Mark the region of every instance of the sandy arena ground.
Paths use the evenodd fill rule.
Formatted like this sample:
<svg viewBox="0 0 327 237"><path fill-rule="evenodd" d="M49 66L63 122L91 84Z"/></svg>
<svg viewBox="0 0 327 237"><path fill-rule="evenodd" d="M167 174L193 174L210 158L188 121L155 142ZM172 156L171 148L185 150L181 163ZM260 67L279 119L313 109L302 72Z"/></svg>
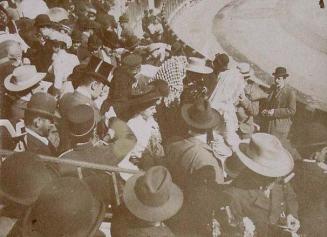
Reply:
<svg viewBox="0 0 327 237"><path fill-rule="evenodd" d="M266 81L271 80L271 72L279 65L286 66L291 76L290 85L297 90L299 100L314 107L327 111L327 77L327 9L319 9L318 1L296 0L298 1L286 0L205 0L183 10L172 22L173 28L179 37L209 58L213 58L215 53L225 51L238 61L249 61L255 69L256 75Z"/></svg>

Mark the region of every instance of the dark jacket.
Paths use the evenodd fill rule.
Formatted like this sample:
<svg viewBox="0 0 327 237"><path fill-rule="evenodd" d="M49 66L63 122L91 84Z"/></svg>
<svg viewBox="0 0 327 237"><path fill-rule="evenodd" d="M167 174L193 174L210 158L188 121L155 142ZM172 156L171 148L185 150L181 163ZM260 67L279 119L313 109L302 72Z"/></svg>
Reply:
<svg viewBox="0 0 327 237"><path fill-rule="evenodd" d="M150 224L137 218L129 212L127 208L123 205L122 205L114 211L114 216L112 220L111 227L111 236L114 237L169 237L173 237L175 236L168 227L163 224L159 226L153 226Z"/></svg>
<svg viewBox="0 0 327 237"><path fill-rule="evenodd" d="M26 138L27 151L39 154L51 156L55 156L56 154L55 148L52 146L50 142L49 141L49 145L44 144L44 143L35 137L27 133Z"/></svg>
<svg viewBox="0 0 327 237"><path fill-rule="evenodd" d="M243 176L241 176L232 183L233 187L231 187L225 191L230 197L231 201L230 206L233 215L239 223L243 217L247 217L251 219L256 228L257 236L264 237L274 236L271 231L279 224L284 225L282 216L283 211L286 215L291 214L296 218L298 218L298 203L296 199L296 195L293 189L289 183L285 184L274 183L273 188L271 189L269 198L265 195L264 191L254 187L251 180L250 178L247 179Z"/></svg>
<svg viewBox="0 0 327 237"><path fill-rule="evenodd" d="M215 170L215 179L217 183L224 183L224 178L222 169L216 158L215 158L211 147L196 138L192 137L180 141L169 144L167 147L166 153L168 168L171 173L174 182L182 188L185 187L190 176L192 174L197 170L205 166L212 166Z"/></svg>
<svg viewBox="0 0 327 237"><path fill-rule="evenodd" d="M287 138L289 132L292 124L292 119L296 112L296 94L294 90L287 86L279 90L274 89L268 98L266 109L274 109L274 113L272 117L268 117L267 132L278 137L279 138L283 139Z"/></svg>

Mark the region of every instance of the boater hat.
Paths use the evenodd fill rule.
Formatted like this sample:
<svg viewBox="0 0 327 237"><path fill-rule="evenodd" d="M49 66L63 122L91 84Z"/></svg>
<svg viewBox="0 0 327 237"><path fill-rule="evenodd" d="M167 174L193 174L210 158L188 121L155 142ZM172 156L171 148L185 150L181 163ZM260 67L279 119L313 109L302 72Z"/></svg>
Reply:
<svg viewBox="0 0 327 237"><path fill-rule="evenodd" d="M290 153L284 148L279 140L274 136L269 134L263 133L257 133L253 134L250 140L245 140L241 142L235 152L237 156L242 162L243 164L251 170L261 175L269 177L280 177L284 176L288 174L292 171L294 166L294 162L292 157Z"/></svg>
<svg viewBox="0 0 327 237"><path fill-rule="evenodd" d="M190 126L197 129L210 129L218 126L222 124L223 120L219 113L210 107L210 105L208 101L199 100L192 104L186 104L182 106L181 111L182 116L185 122Z"/></svg>
<svg viewBox="0 0 327 237"><path fill-rule="evenodd" d="M167 169L161 166L155 166L147 170L145 174L137 174L128 179L124 187L123 198L125 205L132 214L141 219L150 222L162 221L168 219L177 213L177 211L181 208L183 201L183 193L172 181L171 175Z"/></svg>
<svg viewBox="0 0 327 237"><path fill-rule="evenodd" d="M186 66L186 70L189 71L202 74L209 74L213 72L213 69L205 65L205 59L193 57L190 57L188 60L188 65Z"/></svg>
<svg viewBox="0 0 327 237"><path fill-rule="evenodd" d="M17 92L25 90L33 86L39 82L45 77L46 73L41 73L37 72L36 67L32 65L24 65L14 69L13 73L7 76L4 81L4 85L5 87L8 91Z"/></svg>

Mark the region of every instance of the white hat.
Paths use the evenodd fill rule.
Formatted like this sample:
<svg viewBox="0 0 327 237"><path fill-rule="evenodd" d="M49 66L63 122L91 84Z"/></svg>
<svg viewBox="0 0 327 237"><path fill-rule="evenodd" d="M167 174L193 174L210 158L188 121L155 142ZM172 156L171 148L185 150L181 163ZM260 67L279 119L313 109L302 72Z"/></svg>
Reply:
<svg viewBox="0 0 327 237"><path fill-rule="evenodd" d="M238 64L237 68L238 68L240 72L244 77L249 76L250 76L250 69L251 69L249 64L247 63L242 63Z"/></svg>
<svg viewBox="0 0 327 237"><path fill-rule="evenodd" d="M213 72L213 69L205 65L206 62L205 59L193 57L189 57L191 58L188 58L188 65L186 66L186 70L189 71L204 74L209 74Z"/></svg>
<svg viewBox="0 0 327 237"><path fill-rule="evenodd" d="M54 7L54 8L49 9L48 15L51 21L55 22L59 22L63 20L68 20L69 18L69 13L63 8L58 7Z"/></svg>
<svg viewBox="0 0 327 237"><path fill-rule="evenodd" d="M16 92L25 90L33 86L39 82L45 77L46 73L41 73L37 72L36 67L33 65L24 65L14 69L13 73L9 75L5 78L4 83L5 88L9 91Z"/></svg>
<svg viewBox="0 0 327 237"><path fill-rule="evenodd" d="M250 66L250 64L246 63L239 63L237 66L237 68L243 76L244 77L249 77L248 80L252 81L259 85L264 87L269 88L270 86L261 80L260 80L254 75L253 71Z"/></svg>
<svg viewBox="0 0 327 237"><path fill-rule="evenodd" d="M244 165L253 171L261 175L269 177L280 177L284 176L288 174L292 171L294 167L294 163L293 159L291 155L282 145L278 139L274 136L269 134L263 133L256 133L252 135L251 140L248 139L241 142L235 152L237 156L242 162Z"/></svg>

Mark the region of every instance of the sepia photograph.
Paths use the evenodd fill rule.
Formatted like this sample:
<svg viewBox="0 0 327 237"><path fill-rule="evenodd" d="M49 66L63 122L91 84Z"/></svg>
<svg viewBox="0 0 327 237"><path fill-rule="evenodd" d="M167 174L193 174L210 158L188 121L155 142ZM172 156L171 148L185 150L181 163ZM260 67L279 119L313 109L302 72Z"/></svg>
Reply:
<svg viewBox="0 0 327 237"><path fill-rule="evenodd" d="M327 237L327 4L325 0L0 0L0 237Z"/></svg>

